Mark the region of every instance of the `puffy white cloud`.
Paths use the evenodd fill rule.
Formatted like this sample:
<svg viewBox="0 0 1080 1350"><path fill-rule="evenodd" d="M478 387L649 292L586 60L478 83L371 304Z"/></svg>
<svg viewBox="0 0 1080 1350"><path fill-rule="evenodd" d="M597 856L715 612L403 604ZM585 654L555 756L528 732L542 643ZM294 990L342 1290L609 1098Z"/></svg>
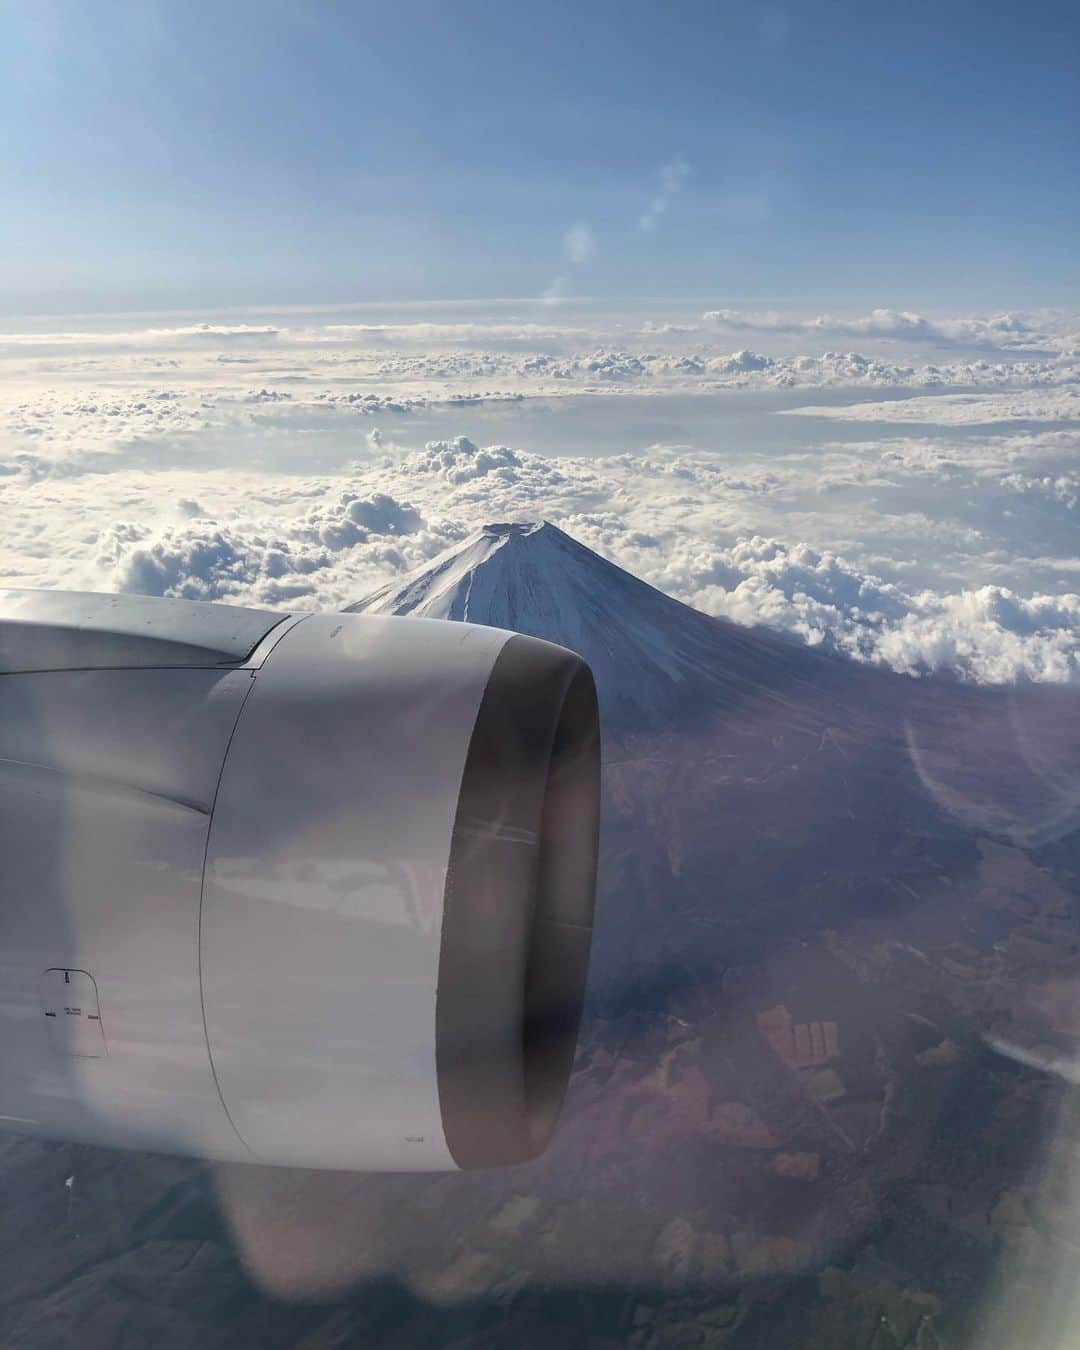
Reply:
<svg viewBox="0 0 1080 1350"><path fill-rule="evenodd" d="M517 481L517 472L523 465L522 457L506 446L493 446L480 449L465 436L454 439L430 442L422 455L411 461L409 468L416 473L437 473L447 482L456 486L497 472L505 482Z"/></svg>
<svg viewBox="0 0 1080 1350"><path fill-rule="evenodd" d="M406 569L443 548L461 533L451 528L428 533L422 514L411 504L379 491L331 490L329 483L300 492L306 508L297 514L289 494L272 495L225 520L210 518L201 510L183 512L187 522L153 529L129 522L113 522L96 537L98 572L117 590L194 599L246 599L270 604L335 602L345 596L335 588L344 585L370 586L387 574Z"/></svg>
<svg viewBox="0 0 1080 1350"><path fill-rule="evenodd" d="M979 316L932 318L915 312L878 308L865 315L846 318L827 314L805 317L773 312L756 312L722 309L706 311L703 320L720 331L807 335L824 335L860 339L874 339L997 350L1028 350L1057 352L1075 347L1077 334L1061 330L1061 323L1049 325L1055 332L1035 324L1028 317L1013 313Z"/></svg>
<svg viewBox="0 0 1080 1350"><path fill-rule="evenodd" d="M1021 495L1046 497L1065 506L1068 511L1075 511L1080 500L1080 475L1073 473L1065 473L1054 476L1046 473L1040 476L1020 473L1013 473L1003 476L1000 480L1002 486Z"/></svg>
<svg viewBox="0 0 1080 1350"><path fill-rule="evenodd" d="M1018 597L1006 588L989 586L945 597L924 593L914 598L910 612L897 624L882 632L870 653L896 669L910 673L950 671L984 682L1008 683L1023 678L1039 681L1080 682L1080 595Z"/></svg>
<svg viewBox="0 0 1080 1350"><path fill-rule="evenodd" d="M419 512L409 504L399 502L386 493L377 492L366 497L353 497L348 493L343 493L341 499L345 516L349 521L372 534L382 535L409 534L423 528L424 521Z"/></svg>
<svg viewBox="0 0 1080 1350"><path fill-rule="evenodd" d="M210 599L234 589L249 578L251 563L249 550L230 530L191 526L177 531L168 530L151 543L136 542L134 547L122 554L114 576L121 590L156 596L170 595L196 599Z"/></svg>
<svg viewBox="0 0 1080 1350"><path fill-rule="evenodd" d="M860 659L880 662L908 675L947 672L977 682L1008 683L1021 678L1080 683L1080 595L1019 597L1007 588L988 586L944 596L927 590L913 594L858 571L834 555L756 537L741 540L711 560L718 583L702 587L691 598L700 608L745 624L762 624L792 632L807 642Z"/></svg>
<svg viewBox="0 0 1080 1350"><path fill-rule="evenodd" d="M550 518L590 546L687 603L743 624L766 624L860 660L879 661L905 673L946 672L971 680L1080 680L1080 595L1022 594L1007 586L986 584L947 590L908 585L834 549L739 528L750 516L768 516L768 503L782 499L774 519L796 525L805 519L782 502L802 486L779 467L733 470L706 456L672 450L594 460L556 459L461 437L431 443L422 451L356 467L349 475L303 480L280 475L219 476L183 475L184 483L199 483L199 499L175 493L176 511L150 519L134 506L153 475L115 474L116 507L87 529L87 513L73 504L68 514L67 560L61 565L62 548L44 549L36 579L149 593L302 607L344 605L429 559L489 519ZM920 527L929 538L946 533L941 522L927 517Z"/></svg>

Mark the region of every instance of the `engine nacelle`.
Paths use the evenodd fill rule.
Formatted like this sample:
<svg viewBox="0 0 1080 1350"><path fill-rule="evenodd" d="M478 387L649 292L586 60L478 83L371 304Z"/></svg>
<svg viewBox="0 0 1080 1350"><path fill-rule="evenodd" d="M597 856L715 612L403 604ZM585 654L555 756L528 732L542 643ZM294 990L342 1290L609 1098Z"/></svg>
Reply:
<svg viewBox="0 0 1080 1350"><path fill-rule="evenodd" d="M525 1161L543 1150L555 1126L572 1064L591 940L599 809L599 732L593 676L577 655L533 638L469 624L348 614L294 616L185 601L25 591L0 592L0 1125L27 1134L223 1159L318 1168L439 1171Z"/></svg>

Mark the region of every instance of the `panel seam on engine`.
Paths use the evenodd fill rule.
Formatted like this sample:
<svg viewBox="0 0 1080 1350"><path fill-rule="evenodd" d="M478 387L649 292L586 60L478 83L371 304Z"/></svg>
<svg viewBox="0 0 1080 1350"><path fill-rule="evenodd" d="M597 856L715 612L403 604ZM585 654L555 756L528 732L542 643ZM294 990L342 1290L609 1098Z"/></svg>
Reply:
<svg viewBox="0 0 1080 1350"><path fill-rule="evenodd" d="M121 796L145 799L206 817L210 816L212 808L199 802L103 776L71 769L67 767L33 761L0 756L0 768L7 767L58 776L75 788L90 791L109 791Z"/></svg>
<svg viewBox="0 0 1080 1350"><path fill-rule="evenodd" d="M213 818L229 753L247 701L255 687L257 676L255 671L251 671L249 687L245 692L226 745L211 803L200 881L197 933L197 963L200 1006L209 1066L222 1109L241 1146L252 1158L256 1156L241 1134L227 1106L215 1065L207 1022L203 980L203 954L202 933L206 875L213 824Z"/></svg>

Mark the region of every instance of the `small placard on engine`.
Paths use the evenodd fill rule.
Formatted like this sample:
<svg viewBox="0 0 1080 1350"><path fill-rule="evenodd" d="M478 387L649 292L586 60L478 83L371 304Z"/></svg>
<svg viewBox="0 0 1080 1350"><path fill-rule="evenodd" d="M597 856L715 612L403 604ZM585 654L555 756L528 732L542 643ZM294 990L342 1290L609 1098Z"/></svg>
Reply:
<svg viewBox="0 0 1080 1350"><path fill-rule="evenodd" d="M54 968L43 972L41 990L44 1015L49 1025L53 1045L61 1055L86 1058L106 1057L107 1053L100 1012L96 983L88 972L76 969Z"/></svg>

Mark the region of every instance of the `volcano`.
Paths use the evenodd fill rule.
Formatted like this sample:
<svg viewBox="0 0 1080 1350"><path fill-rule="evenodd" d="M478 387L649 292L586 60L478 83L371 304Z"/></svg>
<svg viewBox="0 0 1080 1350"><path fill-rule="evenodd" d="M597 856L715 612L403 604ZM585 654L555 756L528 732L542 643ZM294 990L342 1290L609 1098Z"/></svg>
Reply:
<svg viewBox="0 0 1080 1350"><path fill-rule="evenodd" d="M611 737L609 763L617 764L650 741L655 761L683 774L692 764L710 763L717 788L727 781L740 789L739 816L750 798L763 796L776 820L763 826L768 836L803 816L812 802L822 819L823 838L831 838L840 819L875 836L884 822L915 827L926 812L1013 843L1044 844L1071 834L1079 820L1075 766L1080 762L1077 692L1056 686L981 687L941 678L912 678L809 647L789 636L704 615L658 590L592 551L549 522L488 524L410 575L349 606L350 611L474 622L518 631L566 646L585 657L596 675L604 724ZM782 805L785 783L794 791L792 806ZM713 803L716 794L702 789L699 801Z"/></svg>
<svg viewBox="0 0 1080 1350"><path fill-rule="evenodd" d="M764 629L750 629L700 613L660 591L592 551L549 522L488 524L408 577L348 607L351 611L465 621L508 629L559 643L585 656L594 670L606 721L630 729L678 719L691 706L760 694L807 680L820 681L835 663L801 644Z"/></svg>

